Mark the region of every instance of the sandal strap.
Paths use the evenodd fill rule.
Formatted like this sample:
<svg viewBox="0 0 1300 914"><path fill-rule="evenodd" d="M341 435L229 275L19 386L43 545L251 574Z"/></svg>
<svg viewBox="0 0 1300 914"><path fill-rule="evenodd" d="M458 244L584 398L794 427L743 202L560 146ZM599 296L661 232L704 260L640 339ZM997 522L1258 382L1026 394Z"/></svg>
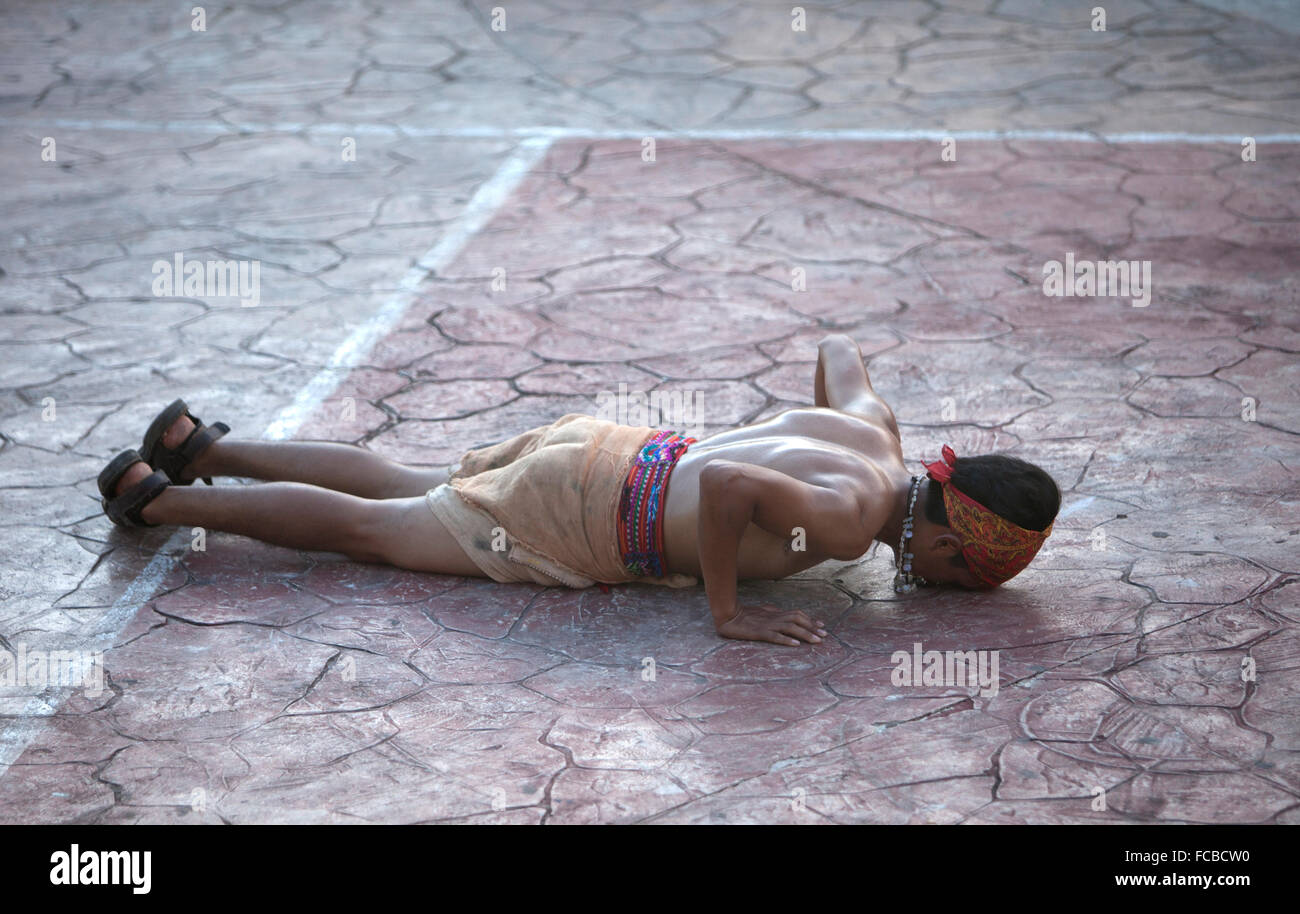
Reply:
<svg viewBox="0 0 1300 914"><path fill-rule="evenodd" d="M212 425L198 425L176 451L186 464L195 459L213 443L218 440L230 431L230 427L221 421Z"/></svg>
<svg viewBox="0 0 1300 914"><path fill-rule="evenodd" d="M157 470L111 500L104 499L104 509L109 518L117 525L127 527L150 527L159 525L144 521L141 511L164 490L172 484L164 471Z"/></svg>
<svg viewBox="0 0 1300 914"><path fill-rule="evenodd" d="M174 484L189 485L193 480L182 479L182 475L188 465L211 445L230 431L229 426L223 422L218 422L211 425L203 425L196 417L188 415L196 426L182 443L177 448L167 448L159 444L155 458L155 467L163 471ZM211 485L211 478L205 478L205 482Z"/></svg>

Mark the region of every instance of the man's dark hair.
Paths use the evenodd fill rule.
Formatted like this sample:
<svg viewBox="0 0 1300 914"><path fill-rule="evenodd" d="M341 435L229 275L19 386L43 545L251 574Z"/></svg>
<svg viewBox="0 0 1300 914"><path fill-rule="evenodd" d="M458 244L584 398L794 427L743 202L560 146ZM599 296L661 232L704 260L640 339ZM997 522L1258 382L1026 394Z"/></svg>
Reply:
<svg viewBox="0 0 1300 914"><path fill-rule="evenodd" d="M1027 530L1043 531L1052 523L1059 510L1061 498L1059 489L1052 477L1039 467L1018 458L1002 455L982 455L958 458L950 481L958 490L1004 518ZM940 483L930 479L925 505L925 516L932 524L949 526Z"/></svg>

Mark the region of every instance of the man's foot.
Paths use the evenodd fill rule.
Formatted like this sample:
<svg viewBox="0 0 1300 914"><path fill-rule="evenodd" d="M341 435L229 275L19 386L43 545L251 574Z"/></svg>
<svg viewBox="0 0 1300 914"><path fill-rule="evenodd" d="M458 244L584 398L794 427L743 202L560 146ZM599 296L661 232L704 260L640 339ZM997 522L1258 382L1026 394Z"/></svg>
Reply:
<svg viewBox="0 0 1300 914"><path fill-rule="evenodd" d="M189 485L197 478L211 484L211 476L219 472L210 453L211 446L230 430L226 424L218 422L209 426L190 412L185 402L178 398L158 414L145 433L141 455L153 468L162 470L173 484Z"/></svg>
<svg viewBox="0 0 1300 914"><path fill-rule="evenodd" d="M103 509L113 523L123 527L144 527L156 525L156 518L143 516L153 503L172 484L164 472L154 470L133 448L121 452L106 465L96 480Z"/></svg>
<svg viewBox="0 0 1300 914"><path fill-rule="evenodd" d="M114 488L114 495L120 495L125 491L149 476L153 471L145 461L140 460L129 467L120 479Z"/></svg>
<svg viewBox="0 0 1300 914"><path fill-rule="evenodd" d="M173 449L179 447L196 426L185 413L178 417L164 433L163 438L164 446Z"/></svg>
<svg viewBox="0 0 1300 914"><path fill-rule="evenodd" d="M162 435L162 446L169 449L175 449L181 446L196 427L187 414L182 413ZM195 470L201 468L205 454L200 454L185 467L179 474L182 480L191 481L206 474Z"/></svg>

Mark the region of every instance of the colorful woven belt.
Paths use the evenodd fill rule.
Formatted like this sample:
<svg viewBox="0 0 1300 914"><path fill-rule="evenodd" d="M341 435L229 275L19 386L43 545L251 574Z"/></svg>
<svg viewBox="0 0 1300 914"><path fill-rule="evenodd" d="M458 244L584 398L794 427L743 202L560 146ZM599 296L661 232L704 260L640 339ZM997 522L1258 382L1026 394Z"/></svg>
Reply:
<svg viewBox="0 0 1300 914"><path fill-rule="evenodd" d="M637 576L664 577L663 532L663 510L669 477L676 463L696 439L680 436L670 431L658 431L647 440L632 463L621 494L618 525L619 544L621 557L628 572Z"/></svg>

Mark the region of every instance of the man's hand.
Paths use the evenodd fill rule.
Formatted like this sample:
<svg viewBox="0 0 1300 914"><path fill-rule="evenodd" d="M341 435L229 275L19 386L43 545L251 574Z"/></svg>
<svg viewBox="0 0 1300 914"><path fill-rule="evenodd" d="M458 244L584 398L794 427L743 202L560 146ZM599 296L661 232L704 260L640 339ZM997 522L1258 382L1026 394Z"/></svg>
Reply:
<svg viewBox="0 0 1300 914"><path fill-rule="evenodd" d="M781 609L771 605L741 606L736 615L729 620L716 626L718 633L724 637L742 640L763 641L782 645L795 646L803 642L818 644L828 635L821 621L814 621L802 611Z"/></svg>

